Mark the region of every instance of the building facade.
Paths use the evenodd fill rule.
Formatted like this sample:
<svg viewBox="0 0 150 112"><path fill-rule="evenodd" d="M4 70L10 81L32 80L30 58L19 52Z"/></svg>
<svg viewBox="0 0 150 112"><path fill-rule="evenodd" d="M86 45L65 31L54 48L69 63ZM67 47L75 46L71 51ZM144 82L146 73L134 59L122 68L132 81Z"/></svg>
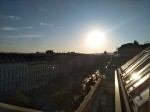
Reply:
<svg viewBox="0 0 150 112"><path fill-rule="evenodd" d="M28 64L25 62L19 62L21 63L17 62L19 63L4 63L0 64L0 93L6 93L10 91L17 90L26 90L27 88L27 78L28 68Z"/></svg>
<svg viewBox="0 0 150 112"><path fill-rule="evenodd" d="M40 62L29 62L28 65L28 70L27 79L28 79L27 81L28 89L34 89L32 88L37 89L38 89L48 86L48 80L50 76L49 76L50 74L48 72L48 66L46 62L42 62L38 61Z"/></svg>
<svg viewBox="0 0 150 112"><path fill-rule="evenodd" d="M49 82L52 78L56 77L58 73L67 74L69 74L75 70L78 70L84 68L82 67L87 67L92 65L94 61L94 59L91 55L81 54L74 54L76 53L71 54L65 53L67 54L59 54L53 58L49 56L43 55L26 54L4 53L0 53L0 94L8 93L12 91L19 90L28 91L34 89L38 90L42 88L44 88L48 86Z"/></svg>
<svg viewBox="0 0 150 112"><path fill-rule="evenodd" d="M2 53L4 54L0 54L0 94L10 93L10 92L18 90L24 91L28 91L33 89L38 90L43 88L48 87L48 82L49 84L50 79L54 78L59 72L59 64L50 62L51 61L44 60L44 58L38 57L28 54L10 54Z"/></svg>

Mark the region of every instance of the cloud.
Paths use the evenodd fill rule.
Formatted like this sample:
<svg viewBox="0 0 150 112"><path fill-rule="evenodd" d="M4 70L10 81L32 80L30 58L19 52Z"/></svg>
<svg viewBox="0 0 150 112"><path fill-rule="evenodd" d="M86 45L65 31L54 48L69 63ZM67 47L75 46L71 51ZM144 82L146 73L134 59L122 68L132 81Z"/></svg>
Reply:
<svg viewBox="0 0 150 112"><path fill-rule="evenodd" d="M35 28L31 26L23 27L18 28L20 27L13 27L9 26L7 27L1 27L0 30L7 31L17 30L22 29L32 29Z"/></svg>
<svg viewBox="0 0 150 112"><path fill-rule="evenodd" d="M1 30L7 31L18 30L20 28L14 27L2 27Z"/></svg>
<svg viewBox="0 0 150 112"><path fill-rule="evenodd" d="M8 16L9 19L16 20L20 19L20 17L14 16Z"/></svg>
<svg viewBox="0 0 150 112"><path fill-rule="evenodd" d="M43 26L48 26L53 27L53 24L52 24L41 22L40 25Z"/></svg>
<svg viewBox="0 0 150 112"><path fill-rule="evenodd" d="M0 14L0 19L6 19L15 20L19 20L20 18L21 17L10 15L6 15Z"/></svg>
<svg viewBox="0 0 150 112"><path fill-rule="evenodd" d="M32 34L30 35L23 35L11 36L6 36L2 38L0 38L1 39L16 39L29 38L29 39L32 38L39 38L44 37L44 35L40 35Z"/></svg>
<svg viewBox="0 0 150 112"><path fill-rule="evenodd" d="M31 34L33 35L24 35L14 36L10 36L10 38L39 38L45 36L43 35L35 35Z"/></svg>
<svg viewBox="0 0 150 112"><path fill-rule="evenodd" d="M21 28L28 29L33 29L35 27L29 26L27 27L23 27Z"/></svg>

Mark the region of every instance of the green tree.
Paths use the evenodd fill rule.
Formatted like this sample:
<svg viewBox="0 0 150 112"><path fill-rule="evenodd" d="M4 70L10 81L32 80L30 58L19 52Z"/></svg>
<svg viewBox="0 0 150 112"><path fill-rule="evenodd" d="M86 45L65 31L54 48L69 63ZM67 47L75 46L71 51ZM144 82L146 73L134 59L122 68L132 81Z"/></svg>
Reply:
<svg viewBox="0 0 150 112"><path fill-rule="evenodd" d="M18 91L16 91L12 93L7 96L7 98L6 98L9 103L20 106L27 106L29 103L29 98L22 93Z"/></svg>

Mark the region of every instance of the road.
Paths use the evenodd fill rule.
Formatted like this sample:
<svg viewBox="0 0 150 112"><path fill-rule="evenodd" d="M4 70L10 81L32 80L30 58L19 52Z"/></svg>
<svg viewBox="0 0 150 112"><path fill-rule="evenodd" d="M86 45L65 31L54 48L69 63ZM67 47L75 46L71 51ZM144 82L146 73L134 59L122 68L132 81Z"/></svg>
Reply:
<svg viewBox="0 0 150 112"><path fill-rule="evenodd" d="M102 81L102 83L100 83L97 89L97 90L93 96L91 101L88 103L87 107L84 112L114 112L114 93L112 91L113 86L112 81L107 80L103 80L105 81Z"/></svg>

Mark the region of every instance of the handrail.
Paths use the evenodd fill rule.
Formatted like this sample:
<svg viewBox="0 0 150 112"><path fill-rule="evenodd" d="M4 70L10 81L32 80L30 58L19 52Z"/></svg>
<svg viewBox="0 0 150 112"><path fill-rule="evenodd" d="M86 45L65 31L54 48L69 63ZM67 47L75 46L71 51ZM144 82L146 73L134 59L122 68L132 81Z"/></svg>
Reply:
<svg viewBox="0 0 150 112"><path fill-rule="evenodd" d="M115 112L122 112L121 108L120 95L119 86L118 82L117 71L115 71Z"/></svg>
<svg viewBox="0 0 150 112"><path fill-rule="evenodd" d="M129 102L127 97L127 93L125 92L125 88L124 88L122 80L120 74L118 74L118 78L120 82L119 81L121 88L121 90L123 94L123 96L125 103L126 111L128 112L132 112L130 107Z"/></svg>

